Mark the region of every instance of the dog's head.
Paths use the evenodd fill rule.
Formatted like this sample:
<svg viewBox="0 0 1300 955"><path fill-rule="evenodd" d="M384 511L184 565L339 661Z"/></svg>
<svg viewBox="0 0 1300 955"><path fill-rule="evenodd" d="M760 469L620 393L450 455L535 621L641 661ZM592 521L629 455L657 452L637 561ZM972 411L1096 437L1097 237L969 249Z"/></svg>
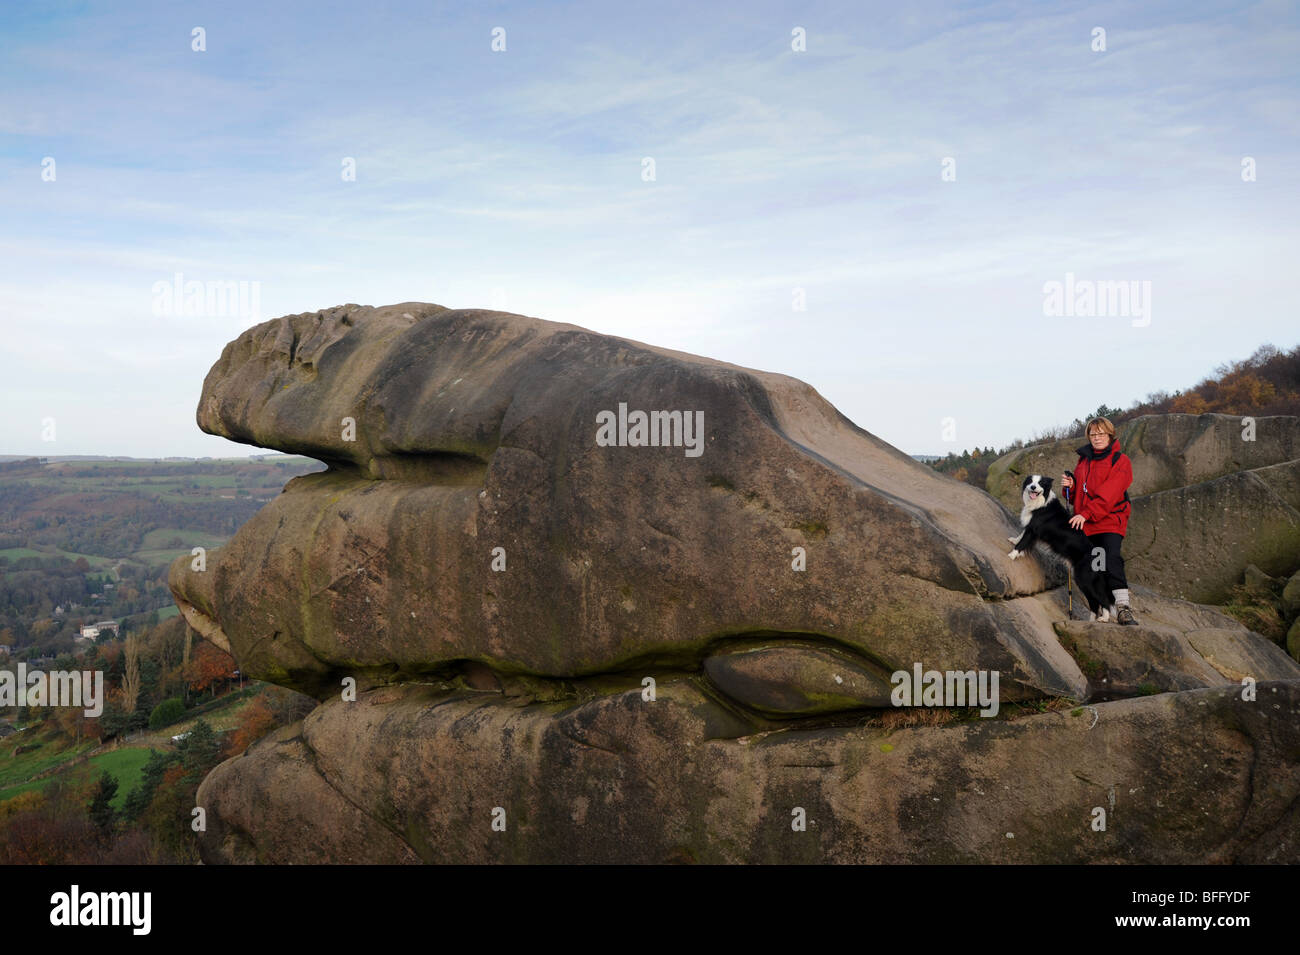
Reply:
<svg viewBox="0 0 1300 955"><path fill-rule="evenodd" d="M1022 499L1025 507L1031 510L1042 506L1052 499L1053 493L1051 489L1053 484L1053 478L1041 475L1027 475L1022 484Z"/></svg>

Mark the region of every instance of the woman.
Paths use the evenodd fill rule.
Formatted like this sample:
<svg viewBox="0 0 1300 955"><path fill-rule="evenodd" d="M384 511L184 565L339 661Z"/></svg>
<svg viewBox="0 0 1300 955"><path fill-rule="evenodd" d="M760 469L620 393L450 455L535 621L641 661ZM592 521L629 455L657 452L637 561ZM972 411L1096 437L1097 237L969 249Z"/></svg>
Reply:
<svg viewBox="0 0 1300 955"><path fill-rule="evenodd" d="M1079 459L1073 478L1068 472L1062 476L1061 483L1074 507L1074 515L1070 520L1070 526L1084 531L1092 545L1104 552L1109 585L1114 597L1118 624L1137 625L1129 604L1130 600L1121 548L1131 508L1127 489L1132 485L1132 467L1130 459L1122 453L1112 422L1106 417L1093 417L1084 428L1089 443L1077 449Z"/></svg>

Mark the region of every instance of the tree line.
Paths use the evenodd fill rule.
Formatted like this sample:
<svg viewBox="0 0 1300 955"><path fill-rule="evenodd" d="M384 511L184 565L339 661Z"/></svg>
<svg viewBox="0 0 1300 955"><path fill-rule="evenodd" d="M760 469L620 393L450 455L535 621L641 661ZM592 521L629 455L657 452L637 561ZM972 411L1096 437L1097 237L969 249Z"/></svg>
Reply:
<svg viewBox="0 0 1300 955"><path fill-rule="evenodd" d="M1300 415L1300 344L1286 352L1266 343L1246 359L1222 364L1193 388L1173 392L1157 391L1125 408L1103 403L1091 413L1075 419L1069 424L1045 428L1033 434L1026 440L1018 439L999 449L977 447L948 455L930 463L937 471L985 489L989 465L1001 456L1024 447L1077 437L1082 443L1084 423L1093 417L1107 417L1117 425L1144 415L1217 413L1239 416Z"/></svg>

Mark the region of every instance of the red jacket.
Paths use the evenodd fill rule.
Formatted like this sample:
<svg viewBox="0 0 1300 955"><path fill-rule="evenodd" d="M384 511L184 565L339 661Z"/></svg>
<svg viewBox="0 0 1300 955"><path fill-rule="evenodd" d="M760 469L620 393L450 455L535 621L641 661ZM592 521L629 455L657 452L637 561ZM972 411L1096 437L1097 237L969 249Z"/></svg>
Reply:
<svg viewBox="0 0 1300 955"><path fill-rule="evenodd" d="M1094 452L1090 444L1076 449L1079 456L1074 475L1075 484L1071 496L1075 515L1082 514L1086 521L1082 529L1085 534L1115 533L1125 535L1131 508L1127 491L1133 480L1131 460L1122 453L1118 439L1114 439L1102 453Z"/></svg>

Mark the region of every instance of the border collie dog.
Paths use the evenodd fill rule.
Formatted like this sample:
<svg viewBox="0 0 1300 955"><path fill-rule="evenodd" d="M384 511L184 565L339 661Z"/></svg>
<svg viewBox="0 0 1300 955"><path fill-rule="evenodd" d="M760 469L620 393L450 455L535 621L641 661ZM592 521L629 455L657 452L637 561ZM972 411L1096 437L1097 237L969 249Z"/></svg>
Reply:
<svg viewBox="0 0 1300 955"><path fill-rule="evenodd" d="M1035 543L1041 542L1071 565L1078 586L1096 620L1107 622L1113 604L1106 573L1092 569L1093 548L1083 531L1070 527L1067 512L1052 490L1053 478L1035 474L1026 476L1022 485L1022 501L1021 524L1025 529L1019 537L1007 538L1015 545L1008 555L1013 561L1031 549Z"/></svg>

